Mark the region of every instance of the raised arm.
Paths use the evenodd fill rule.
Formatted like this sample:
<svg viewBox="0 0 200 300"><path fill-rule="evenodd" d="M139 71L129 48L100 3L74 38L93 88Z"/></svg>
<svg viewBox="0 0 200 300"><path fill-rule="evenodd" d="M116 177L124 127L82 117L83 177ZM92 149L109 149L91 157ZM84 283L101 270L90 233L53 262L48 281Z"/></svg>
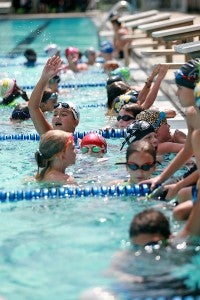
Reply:
<svg viewBox="0 0 200 300"><path fill-rule="evenodd" d="M166 65L160 65L158 70L158 74L152 88L149 91L149 92L144 100L144 101L141 105L144 110L147 109L149 109L153 104L158 94L159 89L162 82L168 70L168 66Z"/></svg>
<svg viewBox="0 0 200 300"><path fill-rule="evenodd" d="M141 106L142 105L146 98L151 88L151 86L155 77L157 76L160 66L161 65L157 65L153 70L149 77L147 79L144 86L140 92L138 98L138 102Z"/></svg>
<svg viewBox="0 0 200 300"><path fill-rule="evenodd" d="M52 56L54 57L49 58L45 65L40 78L32 92L28 105L31 118L38 133L41 135L47 131L52 129L52 126L49 124L40 108L40 104L43 93L44 90L48 83L49 79L56 75L59 71L61 66L61 61L60 57L56 56Z"/></svg>
<svg viewBox="0 0 200 300"><path fill-rule="evenodd" d="M188 159L192 156L193 152L192 148L191 141L192 128L188 125L188 133L184 147L180 150L172 161L166 169L159 175L151 179L141 182L142 183L148 182L151 183L151 189L153 189L157 186L156 185L163 183L166 180L172 175L187 162Z"/></svg>

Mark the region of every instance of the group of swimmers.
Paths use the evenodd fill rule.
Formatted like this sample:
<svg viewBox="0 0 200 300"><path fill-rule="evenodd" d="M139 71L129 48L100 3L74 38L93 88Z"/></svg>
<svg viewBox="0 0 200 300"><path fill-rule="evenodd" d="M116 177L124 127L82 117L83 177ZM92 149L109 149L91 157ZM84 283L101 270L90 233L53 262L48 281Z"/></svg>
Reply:
<svg viewBox="0 0 200 300"><path fill-rule="evenodd" d="M177 205L174 210L174 216L180 219L187 219L186 225L178 236L200 235L200 224L198 216L200 212L200 200L197 200L198 195L200 167L199 147L200 125L200 111L195 101L198 97L194 94L195 86L200 78L199 73L200 59L196 58L185 63L176 73L175 80L177 87L177 96L181 104L186 110L186 118L188 129L187 135L177 130L173 135L170 130L167 118L175 116L175 112L171 110L161 111L153 105L158 93L160 85L167 72L167 67L160 65L156 66L144 84L143 88L130 85L124 77L124 70L117 65L112 64L113 72L109 72L107 83L107 117L115 119L115 126L121 129L126 129L124 140L119 151L127 147L125 157L121 162L115 164L120 165L125 165L129 176L129 180L119 180L114 184L137 184L148 183L152 191L161 185L165 192L165 199L169 200L179 194L178 202L185 202ZM24 91L19 88L15 81L1 83L2 104L6 105L19 95L27 102L23 120L31 118L35 128L41 137L38 150L35 154L38 170L35 180L67 185L78 184L72 176L66 173L66 169L71 165L75 164L77 152L77 141L74 141L74 133L80 121L80 114L75 104L70 102L59 102L59 96L58 85L60 81L59 73L68 69L74 72L81 72L87 70L88 64L80 61L80 51L73 47L67 48L65 52L69 65L64 65L57 47L51 47L55 50L47 61L39 79L31 94L29 99ZM130 231L130 238L133 244L144 246L149 244L163 242L170 239L170 231L168 222L165 216L152 208L136 215L131 224ZM79 146L83 154L88 154L98 157L103 157L108 150L106 141L101 134L93 132L83 137ZM190 174L171 184L164 183L193 156L197 159ZM152 177L160 160L159 156L171 152L176 154L174 160L157 177ZM53 111L53 117L51 123L46 119L45 111ZM19 113L17 106L12 115L13 120ZM108 45L102 45L108 53L112 50L108 49ZM122 54L120 49L118 54L121 59ZM167 224L162 232L163 223Z"/></svg>

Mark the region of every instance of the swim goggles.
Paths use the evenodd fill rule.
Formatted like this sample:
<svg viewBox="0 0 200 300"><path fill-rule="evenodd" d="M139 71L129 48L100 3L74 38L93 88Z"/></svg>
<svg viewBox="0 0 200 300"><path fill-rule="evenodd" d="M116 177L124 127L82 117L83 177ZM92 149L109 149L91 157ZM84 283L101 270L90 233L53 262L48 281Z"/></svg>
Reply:
<svg viewBox="0 0 200 300"><path fill-rule="evenodd" d="M89 146L83 146L81 149L82 153L85 154L89 152L90 149L92 151L90 152L97 153L98 153L102 151L102 148L101 148L97 146L87 147Z"/></svg>
<svg viewBox="0 0 200 300"><path fill-rule="evenodd" d="M144 164L140 166L134 163L126 163L127 166L133 171L135 171L139 169L144 171L148 171L157 163L155 162L151 163L153 164Z"/></svg>
<svg viewBox="0 0 200 300"><path fill-rule="evenodd" d="M54 92L54 94L53 92L47 100L52 99L57 99L58 97L58 93Z"/></svg>
<svg viewBox="0 0 200 300"><path fill-rule="evenodd" d="M135 118L128 115L119 116L121 115L117 116L117 121L123 120L124 121L128 121L136 119Z"/></svg>
<svg viewBox="0 0 200 300"><path fill-rule="evenodd" d="M59 108L61 108L70 109L72 113L75 120L79 120L79 113L75 108L71 106L67 103L62 102L58 102L54 104L54 109Z"/></svg>

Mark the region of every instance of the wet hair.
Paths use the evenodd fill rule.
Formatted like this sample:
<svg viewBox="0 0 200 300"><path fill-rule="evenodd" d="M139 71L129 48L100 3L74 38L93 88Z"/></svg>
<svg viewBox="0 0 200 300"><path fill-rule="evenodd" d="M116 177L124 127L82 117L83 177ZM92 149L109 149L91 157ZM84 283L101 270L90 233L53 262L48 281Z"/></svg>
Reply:
<svg viewBox="0 0 200 300"><path fill-rule="evenodd" d="M43 179L46 172L49 167L50 167L55 155L62 151L66 147L66 143L69 138L71 135L71 133L69 133L59 130L49 130L48 132L44 133L41 137L39 145L39 149L35 153L35 159L37 163L38 167L38 172L36 176L36 179L40 181L41 180ZM43 168L41 172L39 174L39 168Z"/></svg>
<svg viewBox="0 0 200 300"><path fill-rule="evenodd" d="M122 81L116 81L118 82L114 82L107 86L107 105L108 109L112 109L113 107L113 103L115 98L126 93L131 89L130 85Z"/></svg>
<svg viewBox="0 0 200 300"><path fill-rule="evenodd" d="M14 109L11 116L11 120L22 120L20 121L28 120L30 117L29 109L27 104L25 103L21 104L18 104Z"/></svg>
<svg viewBox="0 0 200 300"><path fill-rule="evenodd" d="M135 103L130 103L132 104L127 104L121 107L121 109L125 109L123 110L129 113L134 117L136 118L137 115L143 111L143 109L139 104Z"/></svg>
<svg viewBox="0 0 200 300"><path fill-rule="evenodd" d="M199 70L200 58L196 58L191 60L190 60L181 66L181 67L175 74L175 81L177 85L178 85L192 89L196 88L195 87L195 83L199 80Z"/></svg>
<svg viewBox="0 0 200 300"><path fill-rule="evenodd" d="M132 154L137 152L141 153L141 152L150 154L153 158L154 163L156 160L156 150L154 146L153 148L153 145L147 141L143 140L139 140L129 145L126 151L126 162L128 162L129 158Z"/></svg>
<svg viewBox="0 0 200 300"><path fill-rule="evenodd" d="M170 230L170 225L168 220L163 213L157 210L153 209L147 209L137 214L133 219L130 225L129 234L130 238L132 238L136 237L140 234L158 234L162 235L165 239L168 239L171 233Z"/></svg>
<svg viewBox="0 0 200 300"><path fill-rule="evenodd" d="M32 49L26 49L24 53L24 55L29 62L36 62L37 58L37 56L36 52Z"/></svg>

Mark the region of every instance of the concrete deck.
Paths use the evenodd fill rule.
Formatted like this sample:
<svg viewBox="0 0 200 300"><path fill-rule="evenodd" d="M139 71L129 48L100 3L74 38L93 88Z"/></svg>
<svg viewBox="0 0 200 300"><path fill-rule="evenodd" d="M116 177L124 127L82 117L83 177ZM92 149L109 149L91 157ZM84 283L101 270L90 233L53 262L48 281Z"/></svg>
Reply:
<svg viewBox="0 0 200 300"><path fill-rule="evenodd" d="M174 80L174 75L175 69L169 69L167 74L161 85L160 92L159 90L158 96L155 102L155 106L162 108L171 108L175 110L177 114L175 118L167 120L173 130L178 129L182 130L187 134L187 127L184 116L185 116L184 110L180 104L178 99L176 95L176 91L177 89ZM148 76L155 65L159 63L165 63L165 56L152 57L148 57L142 56L141 52L144 50L144 48L138 48L134 50L132 55L129 67L131 68L131 73L137 84L142 85L145 81ZM200 14L191 14L191 15L183 13L174 12L170 12L172 15L172 19L188 16L195 16L194 25L200 25ZM185 63L185 55L176 55L176 63ZM150 48L145 48L146 50L150 50L153 48L149 47Z"/></svg>

